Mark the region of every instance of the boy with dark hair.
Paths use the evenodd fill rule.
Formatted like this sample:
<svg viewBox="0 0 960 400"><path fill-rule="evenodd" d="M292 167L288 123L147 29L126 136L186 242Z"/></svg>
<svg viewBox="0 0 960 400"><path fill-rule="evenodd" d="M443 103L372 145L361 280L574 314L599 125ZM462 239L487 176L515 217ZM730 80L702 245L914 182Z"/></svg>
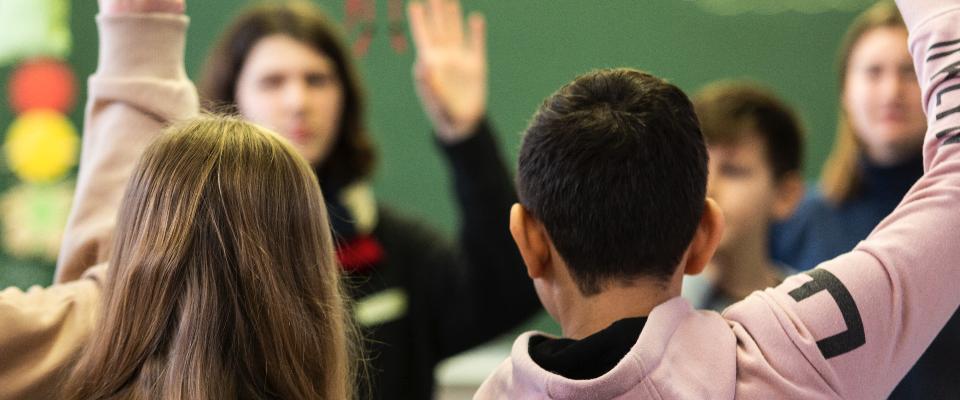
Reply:
<svg viewBox="0 0 960 400"><path fill-rule="evenodd" d="M911 31L911 47L930 123L924 151L926 173L895 211L857 248L803 275L790 276L778 287L755 293L720 314L694 310L679 296L682 274L702 271L720 242L724 222L716 202L706 198L706 149L691 104L677 87L636 70L603 70L584 75L559 90L541 106L526 134L520 155L518 181L520 203L512 207L510 228L543 304L560 325L566 339L530 332L519 336L509 357L480 388L476 398L705 399L830 398L875 399L887 396L960 304L960 294L954 286L960 278L960 247L951 243L960 224L956 205L960 198L960 26L960 0L900 0L901 9Z"/></svg>
<svg viewBox="0 0 960 400"><path fill-rule="evenodd" d="M724 215L726 227L716 252L704 273L684 280L682 293L696 308L720 311L754 291L777 285L783 281L789 269L772 261L769 256L768 239L771 224L789 217L802 197L804 188L801 174L802 136L800 125L793 111L771 91L756 84L742 81L721 81L708 85L694 97L693 103L707 146L709 157L707 195L716 201Z"/></svg>

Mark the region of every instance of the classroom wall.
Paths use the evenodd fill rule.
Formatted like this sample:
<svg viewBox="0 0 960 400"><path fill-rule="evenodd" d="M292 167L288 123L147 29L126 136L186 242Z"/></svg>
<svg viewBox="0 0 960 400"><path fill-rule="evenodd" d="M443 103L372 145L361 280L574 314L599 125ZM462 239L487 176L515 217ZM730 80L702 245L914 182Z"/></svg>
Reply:
<svg viewBox="0 0 960 400"><path fill-rule="evenodd" d="M836 112L835 49L845 27L869 2L850 0L824 5L808 0L794 1L803 12L789 10L790 0L773 9L769 2L692 0L465 0L465 9L481 11L487 16L490 65L490 114L510 163L514 163L522 129L543 98L578 74L599 67L631 66L665 77L691 93L714 79L747 77L769 85L796 107L808 129L807 178L815 178L832 142ZM457 218L444 165L435 148L427 120L420 109L411 82L412 48L399 55L390 46L387 22L387 0L377 0L376 34L366 56L359 62L369 94L370 127L380 151L381 161L374 180L377 197L408 213L422 217L446 232L454 232ZM196 78L203 60L217 33L245 2L230 0L188 0L188 12L192 19L187 51L187 66L190 76ZM69 116L80 128L86 77L95 69L97 46L94 1L70 1L70 23L73 47L68 59L80 82L78 105ZM0 248L0 287L50 282L52 260L12 257ZM5 96L0 97L0 130L5 130L14 117ZM0 162L0 193L11 188L16 178ZM318 2L339 19L345 14L342 0ZM0 66L0 82L5 95L12 66Z"/></svg>

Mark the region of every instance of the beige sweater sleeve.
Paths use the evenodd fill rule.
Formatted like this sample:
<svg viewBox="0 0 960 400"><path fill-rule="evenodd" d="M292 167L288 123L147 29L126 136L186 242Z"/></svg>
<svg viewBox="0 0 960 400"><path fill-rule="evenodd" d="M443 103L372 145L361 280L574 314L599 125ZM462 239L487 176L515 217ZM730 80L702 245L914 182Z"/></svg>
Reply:
<svg viewBox="0 0 960 400"><path fill-rule="evenodd" d="M0 291L0 399L47 399L57 398L62 384L95 323L100 304L101 291L106 265L93 267L79 280L46 288L34 287L25 292L13 287Z"/></svg>
<svg viewBox="0 0 960 400"><path fill-rule="evenodd" d="M195 115L199 109L196 89L186 75L183 59L188 18L182 15L166 14L99 16L97 20L100 36L100 51L97 71L89 80L82 150L75 196L58 258L55 282L67 282L79 278L86 269L107 259L118 210L126 183L139 157L167 123Z"/></svg>
<svg viewBox="0 0 960 400"><path fill-rule="evenodd" d="M187 17L178 15L154 15L99 16L100 48L98 71L90 78L80 168L75 198L58 261L57 284L48 288L35 287L25 292L15 288L0 291L0 399L55 398L80 350L95 326L107 267L105 263L111 234L126 182L142 152L169 121L194 115L198 109L197 92L184 73L183 56Z"/></svg>

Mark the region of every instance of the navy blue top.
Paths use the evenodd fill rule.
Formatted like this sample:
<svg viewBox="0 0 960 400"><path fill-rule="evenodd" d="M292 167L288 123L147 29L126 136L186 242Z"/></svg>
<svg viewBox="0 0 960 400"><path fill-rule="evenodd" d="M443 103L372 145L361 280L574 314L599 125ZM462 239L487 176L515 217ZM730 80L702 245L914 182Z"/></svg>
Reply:
<svg viewBox="0 0 960 400"><path fill-rule="evenodd" d="M860 166L862 177L860 189L855 196L843 204L835 205L826 200L817 188L811 188L793 217L784 223L776 225L771 229L771 257L777 261L803 271L851 250L873 230L896 206L909 189L922 174L922 156L901 164L889 167L879 167L862 159ZM955 313L928 349L891 394L890 399L960 399L960 382L955 367L960 354L960 314Z"/></svg>
<svg viewBox="0 0 960 400"><path fill-rule="evenodd" d="M888 167L875 166L864 160L860 162L861 180L857 194L839 206L829 202L816 186L808 188L807 194L790 220L771 227L771 259L801 271L812 268L820 263L850 251L873 230L880 221L894 210L909 189L923 173L921 156L901 164Z"/></svg>

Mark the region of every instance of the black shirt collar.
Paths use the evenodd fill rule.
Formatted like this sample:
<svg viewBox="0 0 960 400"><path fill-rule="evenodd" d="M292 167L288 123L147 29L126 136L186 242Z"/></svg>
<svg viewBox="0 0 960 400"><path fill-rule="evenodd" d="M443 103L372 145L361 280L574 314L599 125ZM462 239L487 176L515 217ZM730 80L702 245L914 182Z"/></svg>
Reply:
<svg viewBox="0 0 960 400"><path fill-rule="evenodd" d="M533 361L543 369L570 379L581 380L598 378L613 369L635 344L646 322L647 317L637 317L618 320L603 330L581 340L535 336L531 337L528 344L528 352Z"/></svg>

